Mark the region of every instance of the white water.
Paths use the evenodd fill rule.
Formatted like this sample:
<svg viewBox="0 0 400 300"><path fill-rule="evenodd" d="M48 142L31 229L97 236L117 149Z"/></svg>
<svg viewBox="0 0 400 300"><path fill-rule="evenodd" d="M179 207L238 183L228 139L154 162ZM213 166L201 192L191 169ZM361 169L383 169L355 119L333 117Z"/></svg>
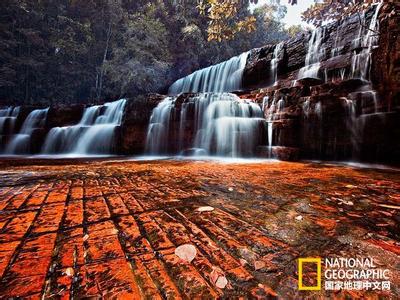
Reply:
<svg viewBox="0 0 400 300"><path fill-rule="evenodd" d="M153 154L158 154L167 153L169 138L170 131L169 131L171 112L174 106L175 98L173 97L167 97L154 109L150 118L150 123L148 129L146 143L146 153Z"/></svg>
<svg viewBox="0 0 400 300"><path fill-rule="evenodd" d="M275 123L281 119L282 119L282 113L284 109L285 105L285 101L282 98L278 100L275 98L273 98L271 103L268 109L267 108L266 116L268 132L268 145L269 157L272 157L272 148L274 145L274 127ZM275 143L276 145L280 144L278 139ZM267 105L268 107L268 102Z"/></svg>
<svg viewBox="0 0 400 300"><path fill-rule="evenodd" d="M125 98L114 102L106 103L103 105L93 106L86 108L80 121L77 125L72 126L58 127L52 128L48 134L42 149L42 154L66 154L76 156L80 156L102 154L111 154L115 145L115 141L114 137L116 128L121 125L123 115L126 102Z"/></svg>
<svg viewBox="0 0 400 300"><path fill-rule="evenodd" d="M180 120L178 131L178 142L179 148L176 152L183 152L189 149L189 153L196 156L206 156L210 155L232 157L250 156L254 155L255 149L263 138L263 133L265 122L260 106L252 101L240 99L238 96L228 93L206 93L192 98L193 102L182 105L180 117L185 120L191 111L192 117L194 135L194 140L190 141L185 140L186 121ZM171 122L175 109L175 97L167 97L154 109L151 118L147 136L147 141L146 152L152 155L167 154L171 154L171 143L175 142L173 134L171 130Z"/></svg>
<svg viewBox="0 0 400 300"><path fill-rule="evenodd" d="M201 127L197 128L195 147L204 150L208 154L215 154L219 156L226 156L233 157L254 155L255 149L258 143L258 138L263 131L263 127L265 123L262 112L258 104L250 101L244 100L233 94L222 94L215 97L211 96L211 100L206 97L203 101L209 102L204 112Z"/></svg>
<svg viewBox="0 0 400 300"><path fill-rule="evenodd" d="M371 63L372 51L377 45L379 37L379 26L378 17L380 9L384 3L380 1L380 3L376 5L375 11L373 16L368 27L366 27L365 20L366 22L365 11L361 19L362 23L360 26L359 35L357 39L352 44L357 44L363 49L358 54L355 50L352 57L352 78L360 78L369 81L370 77Z"/></svg>
<svg viewBox="0 0 400 300"><path fill-rule="evenodd" d="M240 90L242 86L242 74L246 64L248 53L249 52L233 57L225 62L202 69L178 80L169 87L169 95L176 95L187 92L230 92Z"/></svg>
<svg viewBox="0 0 400 300"><path fill-rule="evenodd" d="M275 85L277 82L278 66L279 60L279 56L284 46L284 42L278 43L275 47L272 60L271 61L271 74Z"/></svg>
<svg viewBox="0 0 400 300"><path fill-rule="evenodd" d="M305 78L319 78L318 74L320 67L320 63L322 59L325 54L325 48L322 47L322 41L325 36L325 27L320 27L313 30L309 41L307 55L306 53L305 66L301 68L298 74L298 79Z"/></svg>
<svg viewBox="0 0 400 300"><path fill-rule="evenodd" d="M357 54L356 50L353 52L351 64L351 77L361 79L367 82L362 91L360 91L353 93L354 100L343 97L342 99L348 115L347 122L347 126L350 132L352 144L353 157L356 157L362 145L364 136L364 129L366 122L366 117L370 114L377 114L379 111L379 106L377 94L372 88L370 81L372 58L372 50L377 46L379 38L379 27L378 16L383 3L379 2L375 7L374 13L368 26L367 27L365 11L361 17L361 24L360 24L358 37L352 42L352 47L356 49L362 48ZM356 109L357 103L360 108L359 114L357 114Z"/></svg>
<svg viewBox="0 0 400 300"><path fill-rule="evenodd" d="M32 133L37 129L44 128L49 108L45 109L41 109L32 111L27 117L24 122L18 134L14 135L9 142L6 147L4 153L8 155L29 154L31 149L30 148Z"/></svg>
<svg viewBox="0 0 400 300"><path fill-rule="evenodd" d="M0 136L7 134L12 134L14 130L16 119L18 116L20 109L20 107L8 107L0 110Z"/></svg>

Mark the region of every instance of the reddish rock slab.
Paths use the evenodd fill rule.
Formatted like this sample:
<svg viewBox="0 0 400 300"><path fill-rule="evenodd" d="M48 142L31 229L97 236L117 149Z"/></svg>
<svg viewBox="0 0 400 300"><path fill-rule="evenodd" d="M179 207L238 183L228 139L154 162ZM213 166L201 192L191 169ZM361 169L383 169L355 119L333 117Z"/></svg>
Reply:
<svg viewBox="0 0 400 300"><path fill-rule="evenodd" d="M0 298L67 298L170 299L193 298L250 298L261 299L277 297L287 299L343 297L400 297L396 288L400 284L399 259L399 238L400 171L392 169L367 169L329 164L278 162L227 164L212 162L176 161L118 162L74 160L34 161L8 161L0 161L5 176L1 179L0 204L4 210L0 214ZM392 291L326 291L299 291L297 285L298 276L297 261L299 257L371 257L379 267L390 269ZM175 255L175 248L185 244L193 245L197 254L190 263ZM305 283L314 283L311 270L304 278ZM11 185L17 178L23 183L18 189Z"/></svg>

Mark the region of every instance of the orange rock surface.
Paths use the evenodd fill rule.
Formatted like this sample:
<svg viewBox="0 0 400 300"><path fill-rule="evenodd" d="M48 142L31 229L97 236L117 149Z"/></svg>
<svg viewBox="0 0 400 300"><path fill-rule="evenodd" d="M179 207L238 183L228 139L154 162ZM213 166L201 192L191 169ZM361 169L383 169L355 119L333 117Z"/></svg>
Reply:
<svg viewBox="0 0 400 300"><path fill-rule="evenodd" d="M0 162L0 298L20 297L27 298L70 298L97 297L127 299L253 298L278 297L286 299L337 297L388 296L399 298L400 268L400 172L395 170L376 170L312 163L271 162L239 164L185 161L62 161L9 161ZM392 291L298 291L298 257L371 257L379 267L390 269ZM196 256L190 263L178 257L174 252L177 247L186 244L196 246ZM215 209L203 211L197 209L206 206Z"/></svg>

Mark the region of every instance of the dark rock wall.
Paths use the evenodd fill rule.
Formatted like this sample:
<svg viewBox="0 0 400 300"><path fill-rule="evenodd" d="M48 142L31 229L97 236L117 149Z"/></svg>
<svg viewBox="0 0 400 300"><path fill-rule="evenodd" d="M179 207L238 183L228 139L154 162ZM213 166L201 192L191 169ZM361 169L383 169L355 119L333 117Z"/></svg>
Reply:
<svg viewBox="0 0 400 300"><path fill-rule="evenodd" d="M151 95L128 99L125 109L125 113L120 132L120 154L142 154L145 148L147 131L150 118L152 111L157 105L160 102L166 97L164 95L152 94Z"/></svg>
<svg viewBox="0 0 400 300"><path fill-rule="evenodd" d="M284 109L278 113L273 113L273 143L277 157L281 151L286 156L285 148L298 150L301 158L314 159L345 160L351 159L363 161L396 164L400 163L400 90L400 25L399 4L386 4L380 9L379 20L379 43L372 51L372 60L370 81L352 78L352 57L354 53L359 53L364 49L357 41L360 29L360 17L356 15L343 21L331 24L326 27L321 47L325 49L320 65L319 76L322 80L309 79L296 80L299 69L304 66L310 34L303 34L285 42L278 56L278 82L273 86L274 79L271 70L271 62L276 45L269 45L251 51L244 73L243 83L247 92L239 94L243 98L249 98L261 104L268 97L264 112L267 119L271 116L271 105L279 99L284 99ZM366 25L371 21L374 10L369 10L366 15Z"/></svg>
<svg viewBox="0 0 400 300"><path fill-rule="evenodd" d="M379 93L381 99L384 99L388 106L389 110L400 110L400 4L397 0L398 3L394 3L385 7L383 15L380 20L380 34L379 47L374 52L372 70L371 74L374 87Z"/></svg>

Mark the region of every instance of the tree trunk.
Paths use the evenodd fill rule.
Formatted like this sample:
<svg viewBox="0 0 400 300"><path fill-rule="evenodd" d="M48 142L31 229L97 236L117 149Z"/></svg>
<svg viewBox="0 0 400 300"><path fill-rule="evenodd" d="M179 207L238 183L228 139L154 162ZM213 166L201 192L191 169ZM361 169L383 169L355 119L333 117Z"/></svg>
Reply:
<svg viewBox="0 0 400 300"><path fill-rule="evenodd" d="M110 21L109 26L107 32L106 46L105 49L102 63L100 67L100 73L98 73L96 80L97 100L100 100L102 91L103 83L104 67L104 63L106 62L109 46L112 33L111 23Z"/></svg>

